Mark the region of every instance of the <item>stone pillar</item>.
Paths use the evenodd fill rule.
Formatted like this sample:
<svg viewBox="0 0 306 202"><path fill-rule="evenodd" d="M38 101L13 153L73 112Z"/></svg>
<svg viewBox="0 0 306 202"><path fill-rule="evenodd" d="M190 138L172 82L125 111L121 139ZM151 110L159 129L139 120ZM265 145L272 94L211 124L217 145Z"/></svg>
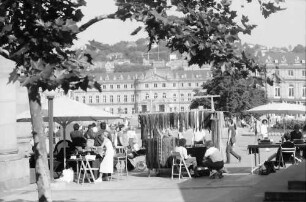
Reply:
<svg viewBox="0 0 306 202"><path fill-rule="evenodd" d="M23 158L18 152L16 129L16 84L7 84L8 82L9 74L13 69L15 65L14 62L8 60L0 56L0 112L0 129L1 133L0 150L0 191L23 186L29 183L29 167L28 158Z"/></svg>

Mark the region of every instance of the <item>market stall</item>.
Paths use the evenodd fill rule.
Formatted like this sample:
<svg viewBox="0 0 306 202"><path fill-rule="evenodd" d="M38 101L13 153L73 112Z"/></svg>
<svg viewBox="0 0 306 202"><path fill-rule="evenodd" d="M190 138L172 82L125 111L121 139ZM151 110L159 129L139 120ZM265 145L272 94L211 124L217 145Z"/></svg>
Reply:
<svg viewBox="0 0 306 202"><path fill-rule="evenodd" d="M171 153L175 148L177 139L180 139L182 136L182 132L186 130L191 129L194 131L200 131L207 129L211 131L211 138L215 146L221 150L222 150L221 143L221 138L222 128L224 124L223 112L219 112L210 110L191 110L184 112L161 113L157 113L143 114L139 115L139 121L141 128L141 138L146 149L146 163L149 170L155 169L168 168L171 166ZM202 152L204 156L205 152Z"/></svg>

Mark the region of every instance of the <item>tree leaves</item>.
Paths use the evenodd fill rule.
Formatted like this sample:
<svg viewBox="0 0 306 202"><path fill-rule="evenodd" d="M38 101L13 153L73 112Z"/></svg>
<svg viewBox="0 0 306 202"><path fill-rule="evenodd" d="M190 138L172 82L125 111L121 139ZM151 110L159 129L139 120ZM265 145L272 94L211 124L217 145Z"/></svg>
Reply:
<svg viewBox="0 0 306 202"><path fill-rule="evenodd" d="M86 1L80 0L76 2L69 1L55 1L51 2L47 1L34 1L22 0L22 4L19 0L13 0L8 3L0 3L0 11L5 11L0 13L0 45L1 49L0 54L11 60L15 61L17 65L9 77L9 82L14 82L18 79L23 86L35 86L44 90L59 88L63 88L66 93L71 88L79 85L83 89L100 86L97 84L94 86L91 82L86 82L87 75L85 70L92 62L92 58L90 54L69 50L76 36L80 31L77 23L84 16L78 7L85 5Z"/></svg>

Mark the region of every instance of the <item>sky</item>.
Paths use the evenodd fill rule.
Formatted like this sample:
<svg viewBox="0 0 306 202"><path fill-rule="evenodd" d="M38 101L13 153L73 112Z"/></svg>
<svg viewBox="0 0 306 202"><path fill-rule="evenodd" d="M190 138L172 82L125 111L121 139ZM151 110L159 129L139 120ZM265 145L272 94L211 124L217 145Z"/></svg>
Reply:
<svg viewBox="0 0 306 202"><path fill-rule="evenodd" d="M253 30L251 35L240 35L242 43L247 42L247 43L265 45L269 47L287 47L291 44L292 48L298 44L306 45L306 0L288 0L281 6L287 9L274 14L272 14L269 18L265 19L260 12L258 1L255 0L251 3L246 3L246 0L232 0L232 9L237 10L239 15L243 14L248 16L251 22L258 26ZM108 44L113 44L122 41L135 41L140 38L144 38L148 36L144 31L135 36L131 36L130 33L135 30L138 26L142 24L128 20L124 22L117 20L104 20L97 23L78 35L79 40L75 42L77 47L84 45L90 40L94 40L100 42ZM82 8L82 10L84 17L82 21L83 23L96 16L103 14L109 14L116 11L115 0L87 0L87 6Z"/></svg>

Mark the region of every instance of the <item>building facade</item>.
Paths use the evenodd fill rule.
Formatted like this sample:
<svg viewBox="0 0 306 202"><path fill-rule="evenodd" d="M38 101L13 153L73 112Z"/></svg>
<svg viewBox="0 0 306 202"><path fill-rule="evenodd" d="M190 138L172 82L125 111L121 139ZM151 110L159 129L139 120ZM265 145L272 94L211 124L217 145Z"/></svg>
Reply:
<svg viewBox="0 0 306 202"><path fill-rule="evenodd" d="M291 54L285 53L281 54L276 54L267 57L266 61L267 69L267 74L269 75L276 74L279 78L279 82L275 81L273 86L267 85L267 94L269 102L282 102L306 105L306 73L305 56L296 54Z"/></svg>
<svg viewBox="0 0 306 202"><path fill-rule="evenodd" d="M102 85L102 92L98 92L97 90L79 91L73 91L72 95L73 99L87 104L96 106L99 108L114 114L129 114L151 112L171 112L188 110L193 97L194 91L196 89L201 89L201 85L211 76L209 69L194 70L190 71L178 70L171 70L170 68L158 69L154 68L143 72L104 73L102 74L96 74L95 76Z"/></svg>

